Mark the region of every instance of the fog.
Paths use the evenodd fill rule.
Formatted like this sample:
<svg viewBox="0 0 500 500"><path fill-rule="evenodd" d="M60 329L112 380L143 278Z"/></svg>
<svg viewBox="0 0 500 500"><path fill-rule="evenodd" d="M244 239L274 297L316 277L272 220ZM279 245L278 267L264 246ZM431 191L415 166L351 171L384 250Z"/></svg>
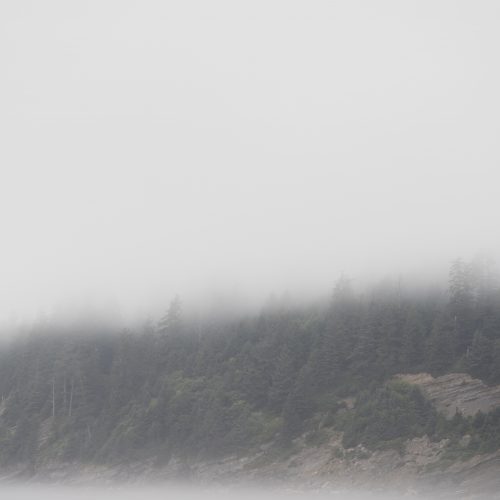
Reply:
<svg viewBox="0 0 500 500"><path fill-rule="evenodd" d="M165 307L176 292L188 300L210 295L238 297L241 302L258 300L273 292L318 293L329 291L342 272L359 281L392 275L433 277L445 272L450 260L486 251L494 255L500 246L498 223L500 68L498 62L500 3L493 1L277 1L131 1L3 0L0 4L0 317L27 317L75 303L105 304L130 314L149 314Z"/></svg>
<svg viewBox="0 0 500 500"><path fill-rule="evenodd" d="M461 498L460 492L455 491L445 492L441 491L432 495L419 495L411 488L404 492L373 491L341 488L342 489L302 491L291 488L235 487L203 487L162 485L142 487L138 486L130 486L84 487L42 486L37 484L30 486L11 486L0 488L0 493L7 495L10 500L43 500L47 499L56 500L85 500L91 498L97 500L105 499L110 500L141 500L145 498L149 500L201 500L229 500L237 497L243 500L277 500L284 499L305 500L305 498L312 500L375 500L407 498L412 498L418 500L430 500L440 498ZM490 498L485 495L479 498Z"/></svg>

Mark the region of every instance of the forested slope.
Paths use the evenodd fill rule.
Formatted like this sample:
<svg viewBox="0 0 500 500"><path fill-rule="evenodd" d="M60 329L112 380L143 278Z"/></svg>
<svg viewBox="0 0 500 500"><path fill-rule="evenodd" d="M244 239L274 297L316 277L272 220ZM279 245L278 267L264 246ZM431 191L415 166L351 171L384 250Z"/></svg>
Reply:
<svg viewBox="0 0 500 500"><path fill-rule="evenodd" d="M500 383L500 292L488 268L456 261L450 269L450 287L447 293L402 293L398 286L381 287L370 293L354 294L345 278L340 280L328 305L292 306L278 301L263 308L261 313L235 320L214 320L196 324L182 314L180 302L174 299L165 317L156 325L148 325L140 331L111 332L97 329L67 332L45 323L3 346L0 355L0 459L3 464L28 463L35 467L51 460L111 463L155 457L160 464L172 456L192 459L248 452L266 442L285 450L295 437L307 432L312 445L324 429L342 430L345 448L362 444L369 448L399 447L402 439L426 435L435 440L447 437L452 443L469 434L468 454L490 451L500 448L500 412L465 417L459 414L447 421L415 386L391 378L396 374L426 372L436 376L451 372L466 372L490 384Z"/></svg>

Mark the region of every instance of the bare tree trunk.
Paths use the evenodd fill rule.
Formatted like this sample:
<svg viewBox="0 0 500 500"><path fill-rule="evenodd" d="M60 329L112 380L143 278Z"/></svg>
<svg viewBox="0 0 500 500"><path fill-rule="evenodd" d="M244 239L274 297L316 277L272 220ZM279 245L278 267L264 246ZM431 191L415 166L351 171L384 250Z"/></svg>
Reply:
<svg viewBox="0 0 500 500"><path fill-rule="evenodd" d="M54 419L55 415L55 377L54 375L52 382L52 416Z"/></svg>
<svg viewBox="0 0 500 500"><path fill-rule="evenodd" d="M63 382L63 407L62 409L63 413L65 412L66 408L67 396L66 377L64 377Z"/></svg>
<svg viewBox="0 0 500 500"><path fill-rule="evenodd" d="M74 390L74 380L72 377L71 382L71 386L69 404L69 417L71 417L72 413L73 392Z"/></svg>

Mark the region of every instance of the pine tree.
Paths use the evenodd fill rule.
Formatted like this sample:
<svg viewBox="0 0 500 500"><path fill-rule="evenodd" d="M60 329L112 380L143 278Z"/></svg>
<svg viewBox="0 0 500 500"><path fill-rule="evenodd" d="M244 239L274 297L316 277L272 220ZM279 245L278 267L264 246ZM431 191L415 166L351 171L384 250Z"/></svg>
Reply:
<svg viewBox="0 0 500 500"><path fill-rule="evenodd" d="M467 352L466 361L468 369L471 375L484 380L488 380L490 376L493 357L493 345L492 341L484 336L480 331L476 331L471 345Z"/></svg>
<svg viewBox="0 0 500 500"><path fill-rule="evenodd" d="M433 324L432 332L428 340L428 367L432 374L440 375L445 372L451 365L454 359L453 342L453 336L454 324L447 314L441 314L436 319Z"/></svg>
<svg viewBox="0 0 500 500"><path fill-rule="evenodd" d="M294 383L296 372L296 366L291 351L286 344L281 351L277 360L275 370L272 377L272 384L269 393L269 405L274 410L281 411Z"/></svg>
<svg viewBox="0 0 500 500"><path fill-rule="evenodd" d="M473 325L474 303L474 283L471 266L465 263L461 259L457 259L451 264L449 281L450 303L450 309L454 324L454 339L455 349L457 353L464 354L471 342L474 329Z"/></svg>
<svg viewBox="0 0 500 500"><path fill-rule="evenodd" d="M158 330L161 334L166 335L176 334L179 333L182 325L182 303L179 296L177 294L170 303L169 307L165 315L161 319L158 324Z"/></svg>
<svg viewBox="0 0 500 500"><path fill-rule="evenodd" d="M311 375L306 367L300 371L292 391L288 395L283 411L283 416L284 422L282 434L282 438L286 441L291 439L298 435L305 427L305 420L310 417L314 410L314 406L312 401L310 389L311 381Z"/></svg>
<svg viewBox="0 0 500 500"><path fill-rule="evenodd" d="M402 351L401 358L402 364L406 369L406 371L417 371L421 369L425 361L425 344L426 336L425 325L420 314L415 308L411 308L407 313L405 322L403 327L402 334L403 338L402 343Z"/></svg>

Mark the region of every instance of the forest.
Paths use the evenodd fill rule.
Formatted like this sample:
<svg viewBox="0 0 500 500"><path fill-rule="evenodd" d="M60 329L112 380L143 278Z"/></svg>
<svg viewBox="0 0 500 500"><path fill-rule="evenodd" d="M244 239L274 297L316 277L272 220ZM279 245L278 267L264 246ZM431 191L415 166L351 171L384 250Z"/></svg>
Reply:
<svg viewBox="0 0 500 500"><path fill-rule="evenodd" d="M466 372L488 384L500 384L500 289L492 266L484 261L465 262L458 259L451 265L447 290L405 291L396 283L381 285L368 292L354 292L347 277L340 278L327 302L302 305L292 304L285 299L270 300L258 313L196 322L183 313L182 301L176 296L158 323L149 322L137 331L115 331L97 326L64 331L48 322L36 324L23 334L3 342L0 351L0 463L6 465L25 463L33 467L48 461L115 463L152 457L162 464L174 456L185 460L245 453L267 442L282 450L293 445L295 437L306 434L311 443L321 439L321 429L332 428L342 431L346 449L361 443L368 448L400 446L402 439L426 434L433 439L458 439L466 433L471 434L470 452L490 451L500 447L500 412L466 418L458 413L451 421L439 416L417 387L393 379L394 374L428 372L436 376L452 372ZM357 402L354 406L346 404L350 397Z"/></svg>

